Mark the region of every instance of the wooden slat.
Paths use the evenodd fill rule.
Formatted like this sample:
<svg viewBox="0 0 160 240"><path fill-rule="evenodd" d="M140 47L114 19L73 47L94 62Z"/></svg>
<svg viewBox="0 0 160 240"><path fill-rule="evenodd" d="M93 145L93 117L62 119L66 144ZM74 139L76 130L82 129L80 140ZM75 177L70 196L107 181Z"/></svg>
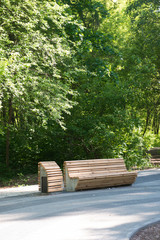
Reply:
<svg viewBox="0 0 160 240"><path fill-rule="evenodd" d="M49 179L56 179L54 180L59 179L63 179L62 174L61 176L59 175L60 176L56 175L51 175L47 176L48 178Z"/></svg>
<svg viewBox="0 0 160 240"><path fill-rule="evenodd" d="M112 167L121 166L125 167L125 165L120 163L114 163L116 164L108 163L106 164L102 163L104 164L98 163L96 164L98 165L94 164L95 165L91 164L87 164L89 165L85 164L71 165L66 164L66 165L69 169L73 169L86 168L91 167L89 168L100 167Z"/></svg>
<svg viewBox="0 0 160 240"><path fill-rule="evenodd" d="M108 169L106 170L111 169L115 169L119 168L122 169L120 168L125 169L127 168L123 165L105 165L101 166L99 163L98 165L90 166L92 165L85 166L87 165L84 166L82 165L78 167L76 166L70 167L70 166L67 168L71 170L69 171L75 171L79 170L83 168L83 170L88 169L98 169L96 170L101 169Z"/></svg>
<svg viewBox="0 0 160 240"><path fill-rule="evenodd" d="M69 172L69 177L73 178L74 177L78 178L82 176L82 175L86 176L90 176L88 175L92 176L102 174L102 175L106 175L114 173L117 174L125 172L123 171L125 170L121 171L116 170L114 171L103 171L97 172L99 171L95 172L97 171L92 172L94 171L90 172L86 172L72 173L74 172L70 173Z"/></svg>
<svg viewBox="0 0 160 240"><path fill-rule="evenodd" d="M110 180L109 180L106 182L102 181L104 182L101 181L100 183L100 181L86 182L80 184L80 182L77 186L76 189L84 189L84 187L86 188L90 188L105 187L109 187L113 186L112 187L120 185L128 185L132 184L132 179L122 179L113 181L111 178Z"/></svg>
<svg viewBox="0 0 160 240"><path fill-rule="evenodd" d="M95 179L93 178L97 179L101 179L101 178L103 179L111 177L112 179L116 178L120 178L124 176L126 177L126 176L130 177L132 176L136 176L136 173L124 172L122 173L120 173L116 174L118 173L113 174L115 173L102 174L96 173L98 174L85 175L81 175L79 178L80 180L83 179L81 180L86 179Z"/></svg>
<svg viewBox="0 0 160 240"><path fill-rule="evenodd" d="M101 162L99 163L106 162L123 162L125 161L121 158L116 158L118 159L96 159L82 160L75 160L65 161L65 163L69 164L73 164L74 163L78 164L85 163L83 164L92 163L97 163Z"/></svg>
<svg viewBox="0 0 160 240"><path fill-rule="evenodd" d="M48 193L61 191L64 189L60 188L50 188L48 191Z"/></svg>
<svg viewBox="0 0 160 240"><path fill-rule="evenodd" d="M92 169L87 168L89 169L85 169L81 168L83 169L73 170L75 171L70 171L70 169L67 170L71 173L69 174L81 174L82 172L86 173L89 172L87 173L92 173L97 172L95 173L100 172L117 172L115 171L121 172L126 171L125 168L123 168L117 169L119 168L116 169L112 168L114 169L110 168L109 169L105 168L96 168L94 169L90 168Z"/></svg>
<svg viewBox="0 0 160 240"><path fill-rule="evenodd" d="M47 173L47 176L51 176L58 177L62 176L62 172L60 173Z"/></svg>
<svg viewBox="0 0 160 240"><path fill-rule="evenodd" d="M61 191L64 189L62 188L50 188L48 191L48 193Z"/></svg>
<svg viewBox="0 0 160 240"><path fill-rule="evenodd" d="M124 176L120 178L114 178L116 179L110 178L106 178L105 180L103 179L95 179L97 180L90 179L90 181L85 181L81 182L81 180L77 186L76 190L81 189L97 188L106 187L126 185L128 185L132 184L135 179L135 177L131 178L127 178Z"/></svg>
<svg viewBox="0 0 160 240"><path fill-rule="evenodd" d="M62 188L63 185L59 184L55 185L57 184L49 184L48 186L48 190L51 188Z"/></svg>
<svg viewBox="0 0 160 240"><path fill-rule="evenodd" d="M130 177L124 175L124 176L119 177L115 177L111 176L103 178L90 179L79 181L79 184L83 183L82 184L87 181L87 183L97 182L98 184L98 182L105 183L109 183L113 184L115 182L120 182L125 180L127 181L131 180L135 178L134 176Z"/></svg>
<svg viewBox="0 0 160 240"><path fill-rule="evenodd" d="M62 182L62 178L60 179L55 179L51 178L53 179L48 178L48 182Z"/></svg>
<svg viewBox="0 0 160 240"><path fill-rule="evenodd" d="M90 166L92 165L85 166L87 165L83 166L85 165L74 166L70 167L72 166L67 166L68 169L70 169L70 171L75 171L81 169L85 170L86 169L105 169L103 168L110 169L114 169L121 168L125 169L127 168L123 165L118 164L120 165L110 165L112 164L108 165L103 165L97 164L99 165Z"/></svg>

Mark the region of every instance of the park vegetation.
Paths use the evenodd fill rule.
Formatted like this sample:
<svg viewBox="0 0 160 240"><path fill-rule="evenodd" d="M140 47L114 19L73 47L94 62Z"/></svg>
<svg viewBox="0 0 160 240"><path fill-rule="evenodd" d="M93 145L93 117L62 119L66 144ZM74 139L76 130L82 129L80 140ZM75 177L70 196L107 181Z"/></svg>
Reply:
<svg viewBox="0 0 160 240"><path fill-rule="evenodd" d="M124 157L127 168L148 166L149 162L146 150L153 146L160 146L159 126L160 122L160 9L159 0L54 0L0 0L0 7L0 174L2 178L22 173L36 173L38 161L56 161L62 168L64 160Z"/></svg>

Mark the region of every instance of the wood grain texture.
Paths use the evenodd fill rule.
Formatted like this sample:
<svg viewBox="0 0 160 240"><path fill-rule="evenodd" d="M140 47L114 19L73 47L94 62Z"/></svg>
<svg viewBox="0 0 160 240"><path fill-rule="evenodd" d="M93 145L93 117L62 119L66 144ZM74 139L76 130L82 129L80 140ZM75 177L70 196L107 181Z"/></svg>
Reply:
<svg viewBox="0 0 160 240"><path fill-rule="evenodd" d="M110 187L116 186L129 185L133 184L136 179L137 175L136 171L132 172L128 172L126 168L125 163L123 159L117 158L119 159L99 159L66 161L64 163L64 183L67 191L71 191L87 189L99 188Z"/></svg>
<svg viewBox="0 0 160 240"><path fill-rule="evenodd" d="M41 180L42 176L46 176L47 178L48 187L47 188L48 193L53 192L59 191L63 191L63 177L62 172L60 168L55 161L47 161L45 162L39 162L38 165L38 177L39 191L42 191L42 187L41 184L42 184Z"/></svg>

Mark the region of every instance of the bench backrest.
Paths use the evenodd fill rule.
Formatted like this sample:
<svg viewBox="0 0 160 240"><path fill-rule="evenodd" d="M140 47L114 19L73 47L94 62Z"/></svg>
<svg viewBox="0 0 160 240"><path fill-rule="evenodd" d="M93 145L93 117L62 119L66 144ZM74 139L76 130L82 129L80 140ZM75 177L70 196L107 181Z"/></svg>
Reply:
<svg viewBox="0 0 160 240"><path fill-rule="evenodd" d="M81 175L91 174L110 173L119 172L123 172L127 171L125 164L123 159L117 158L119 159L100 159L82 160L66 161L64 162L64 166L65 170L67 168L68 171L67 171L70 177L77 177ZM64 172L65 174L65 171Z"/></svg>

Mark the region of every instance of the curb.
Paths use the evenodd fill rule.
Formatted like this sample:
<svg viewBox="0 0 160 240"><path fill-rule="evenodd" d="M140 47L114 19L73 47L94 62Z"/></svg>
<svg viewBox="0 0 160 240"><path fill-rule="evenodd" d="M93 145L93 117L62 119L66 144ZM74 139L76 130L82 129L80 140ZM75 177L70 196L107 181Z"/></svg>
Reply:
<svg viewBox="0 0 160 240"><path fill-rule="evenodd" d="M150 226L152 226L152 225L157 223L160 222L160 217L158 218L153 218L148 221L144 222L140 224L134 226L136 227L132 228L132 231L127 234L127 239L130 240L131 240L131 239L135 234L144 229Z"/></svg>

